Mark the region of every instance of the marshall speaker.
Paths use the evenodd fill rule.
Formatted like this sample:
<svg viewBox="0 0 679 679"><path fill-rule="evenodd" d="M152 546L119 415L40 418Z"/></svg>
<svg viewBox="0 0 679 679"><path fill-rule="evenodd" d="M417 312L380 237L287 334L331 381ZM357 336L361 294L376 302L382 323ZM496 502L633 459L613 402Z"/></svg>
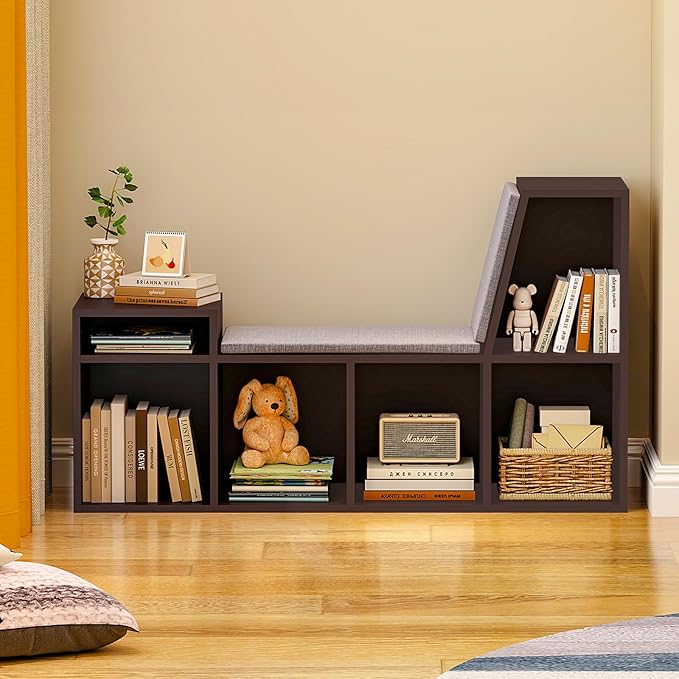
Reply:
<svg viewBox="0 0 679 679"><path fill-rule="evenodd" d="M382 413L379 418L379 460L384 463L457 463L460 459L460 420L458 415L454 413Z"/></svg>

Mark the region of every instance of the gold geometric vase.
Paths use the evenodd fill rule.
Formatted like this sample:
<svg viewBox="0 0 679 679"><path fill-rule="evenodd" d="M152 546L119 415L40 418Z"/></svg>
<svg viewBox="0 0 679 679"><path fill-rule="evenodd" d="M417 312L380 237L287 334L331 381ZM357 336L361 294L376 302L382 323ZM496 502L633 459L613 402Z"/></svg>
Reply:
<svg viewBox="0 0 679 679"><path fill-rule="evenodd" d="M95 238L90 240L94 248L94 252L84 260L84 295L91 298L112 298L120 276L124 274L125 260L115 252L115 246L119 241L114 238Z"/></svg>

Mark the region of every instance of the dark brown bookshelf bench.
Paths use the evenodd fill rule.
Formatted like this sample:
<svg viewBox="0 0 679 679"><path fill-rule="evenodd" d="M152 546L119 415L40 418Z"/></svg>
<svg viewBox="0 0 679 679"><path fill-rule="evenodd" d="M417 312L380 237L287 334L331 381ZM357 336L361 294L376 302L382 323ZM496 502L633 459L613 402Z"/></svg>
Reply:
<svg viewBox="0 0 679 679"><path fill-rule="evenodd" d="M444 329L320 329L296 330L298 341L276 344L281 328L228 329L221 353L222 313L220 302L195 309L124 305L80 298L73 311L74 510L78 511L114 512L153 511L323 512L328 511L452 512L520 511L613 512L627 509L628 255L628 190L621 178L519 178L515 217L499 229L508 235L500 256L491 249L484 274L487 281L471 328L449 329L449 342ZM159 469L159 504L83 504L81 497L80 419L94 398L111 399L115 393L127 393L131 401L148 400L155 404L192 409L204 502L199 504L171 504L163 468ZM614 449L612 501L570 501L510 502L498 500L498 437L507 433L514 399L520 395L539 405L589 404L593 422L601 424ZM253 377L272 382L279 373L292 377L300 401L300 438L312 453L335 456L335 472L328 503L228 503L229 468L242 449L241 432L235 430L230 420L240 387ZM377 415L391 411L454 411L460 413L462 454L474 456L477 500L468 502L366 502L361 498L367 457L377 455ZM618 269L621 274L621 333L619 354L576 353L572 346L565 354L514 353L502 328L512 302L506 292L510 282L537 284L534 308L541 315L555 274L583 266ZM141 320L166 324L191 323L197 339L194 355L94 355L88 337L97 324L121 324Z"/></svg>

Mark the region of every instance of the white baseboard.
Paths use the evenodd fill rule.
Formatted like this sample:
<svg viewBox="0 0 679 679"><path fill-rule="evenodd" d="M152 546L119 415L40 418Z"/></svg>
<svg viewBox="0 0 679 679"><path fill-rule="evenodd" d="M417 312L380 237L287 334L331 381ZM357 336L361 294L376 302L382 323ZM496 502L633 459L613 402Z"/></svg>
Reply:
<svg viewBox="0 0 679 679"><path fill-rule="evenodd" d="M73 438L52 438L52 483L55 488L68 488L72 487L73 471ZM628 458L629 470L628 475L630 487L641 487L642 473L642 463L647 439L629 439L628 448Z"/></svg>
<svg viewBox="0 0 679 679"><path fill-rule="evenodd" d="M651 517L679 517L679 465L671 464L662 464L650 439L646 439L644 443L644 452L642 460L645 482L646 501Z"/></svg>

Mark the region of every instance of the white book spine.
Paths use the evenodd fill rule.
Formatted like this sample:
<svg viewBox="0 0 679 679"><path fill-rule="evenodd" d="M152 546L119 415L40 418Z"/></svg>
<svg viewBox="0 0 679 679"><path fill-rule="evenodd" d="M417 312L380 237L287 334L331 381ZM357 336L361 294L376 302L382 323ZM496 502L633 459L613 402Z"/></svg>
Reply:
<svg viewBox="0 0 679 679"><path fill-rule="evenodd" d="M125 453L126 445L125 422L125 417L127 410L127 396L123 395L115 395L111 403L111 501L114 503L125 503Z"/></svg>
<svg viewBox="0 0 679 679"><path fill-rule="evenodd" d="M157 419L159 407L152 407L148 409L147 422L147 480L148 494L147 499L149 503L158 503L158 423Z"/></svg>
<svg viewBox="0 0 679 679"><path fill-rule="evenodd" d="M553 294L548 303L548 307L537 339L534 351L538 353L544 353L548 352L551 341L558 323L559 317L565 300L568 287L568 282L566 278L558 276L555 284Z"/></svg>
<svg viewBox="0 0 679 679"><path fill-rule="evenodd" d="M620 273L616 270L608 270L608 322L607 345L608 353L620 353Z"/></svg>
<svg viewBox="0 0 679 679"><path fill-rule="evenodd" d="M144 276L139 272L135 273L125 274L119 278L118 285L124 287L142 287L165 288L190 289L199 289L217 284L216 274L195 274L181 278L170 279L162 278L157 278L150 276Z"/></svg>
<svg viewBox="0 0 679 679"><path fill-rule="evenodd" d="M365 482L365 490L393 491L406 490L449 490L453 491L468 490L474 490L474 479L436 480L377 480L367 479Z"/></svg>
<svg viewBox="0 0 679 679"><path fill-rule="evenodd" d="M593 353L607 353L608 331L607 309L608 307L608 277L606 271L602 269L596 269L594 272L595 276L594 285L593 324Z"/></svg>
<svg viewBox="0 0 679 679"><path fill-rule="evenodd" d="M557 353L564 353L566 352L574 320L576 315L576 311L583 279L582 275L579 272L571 270L568 275L568 287L564 304L554 342L553 351Z"/></svg>

